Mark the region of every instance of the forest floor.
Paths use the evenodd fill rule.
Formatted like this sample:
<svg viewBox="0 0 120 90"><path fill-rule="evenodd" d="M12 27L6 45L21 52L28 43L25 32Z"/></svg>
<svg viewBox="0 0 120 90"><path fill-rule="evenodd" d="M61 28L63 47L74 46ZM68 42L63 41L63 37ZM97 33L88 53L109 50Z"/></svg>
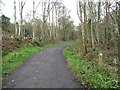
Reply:
<svg viewBox="0 0 120 90"><path fill-rule="evenodd" d="M64 49L64 56L65 56L68 63L69 69L70 67L72 71L76 77L78 82L85 85L84 86L84 87L97 88L119 88L119 84L118 69L118 61L119 63L117 56L118 56L117 51L114 47L110 46L110 49L107 49L105 45L103 46L96 46L95 50L90 47L86 48L88 49L88 52L85 56L85 53L82 44L80 40L79 40L74 43L68 46L68 47ZM102 59L99 55L100 51L102 54Z"/></svg>
<svg viewBox="0 0 120 90"><path fill-rule="evenodd" d="M9 76L4 79L3 88L78 88L80 87L77 83L75 78L74 77L72 73L67 66L66 60L65 59L63 55L63 48L67 46L67 44L60 44L58 45L53 47L49 47L33 55L26 60L25 61L22 66L13 71Z"/></svg>

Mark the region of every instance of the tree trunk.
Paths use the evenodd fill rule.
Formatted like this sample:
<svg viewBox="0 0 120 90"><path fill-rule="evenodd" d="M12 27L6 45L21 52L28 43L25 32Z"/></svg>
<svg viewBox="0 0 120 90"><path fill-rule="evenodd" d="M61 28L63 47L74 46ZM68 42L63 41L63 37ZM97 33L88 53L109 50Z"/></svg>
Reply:
<svg viewBox="0 0 120 90"><path fill-rule="evenodd" d="M44 34L45 22L45 11L46 7L44 6L46 6L46 2L44 0L42 3L43 16L42 28L41 35L41 43L44 44L45 37L44 36L45 32Z"/></svg>
<svg viewBox="0 0 120 90"><path fill-rule="evenodd" d="M120 36L120 0L118 3L118 9L119 7L118 12L118 19L117 17L118 21L118 31Z"/></svg>
<svg viewBox="0 0 120 90"><path fill-rule="evenodd" d="M92 44L92 48L95 48L94 38L93 31L93 22L92 21L93 19L91 17L91 34Z"/></svg>
<svg viewBox="0 0 120 90"><path fill-rule="evenodd" d="M101 6L101 0L99 0L98 5L98 18L96 22L96 29L97 41L98 46L100 44L99 35L99 24L100 18L100 14L101 8L100 10Z"/></svg>
<svg viewBox="0 0 120 90"><path fill-rule="evenodd" d="M36 40L35 39L35 1L33 0L33 23L32 21L33 25L33 34L32 41Z"/></svg>
<svg viewBox="0 0 120 90"><path fill-rule="evenodd" d="M23 22L23 14L22 16L23 12L23 9L26 2L25 0L23 3L23 0L21 1L19 0L19 6L20 18L19 29L18 36L21 38L23 38L22 26Z"/></svg>
<svg viewBox="0 0 120 90"><path fill-rule="evenodd" d="M83 46L85 51L85 55L87 52L87 50L85 40L85 35L84 28L83 19L82 15L83 17L82 12L82 4L79 0L79 4L80 16L81 25L82 35Z"/></svg>
<svg viewBox="0 0 120 90"><path fill-rule="evenodd" d="M55 11L56 19L55 28L56 26L55 31L55 36L56 40L58 36L57 35L57 5L55 5Z"/></svg>
<svg viewBox="0 0 120 90"><path fill-rule="evenodd" d="M90 3L90 12L91 24L91 36L92 44L92 48L95 48L94 38L93 31L93 1L91 0L92 1L88 3Z"/></svg>
<svg viewBox="0 0 120 90"><path fill-rule="evenodd" d="M15 39L17 37L17 33L18 33L17 27L16 16L16 0L14 0L14 17L15 29Z"/></svg>
<svg viewBox="0 0 120 90"><path fill-rule="evenodd" d="M85 53L89 52L87 50L87 44L86 40L88 36L87 29L87 24L86 26L87 22L86 9L86 2L84 0L84 30L83 35L84 33L84 37L85 41L84 39L85 47ZM86 33L86 38L85 36Z"/></svg>
<svg viewBox="0 0 120 90"><path fill-rule="evenodd" d="M52 36L51 33L51 15L50 13L48 17L49 19L49 39L50 41ZM52 2L49 0L49 4L50 3ZM51 6L50 4L49 7Z"/></svg>
<svg viewBox="0 0 120 90"><path fill-rule="evenodd" d="M100 22L96 21L96 31L97 41L98 46L99 44L99 23Z"/></svg>
<svg viewBox="0 0 120 90"><path fill-rule="evenodd" d="M53 21L54 17L53 14L54 16L54 9L52 9L52 41L54 38L54 28L53 23L54 25L54 19Z"/></svg>
<svg viewBox="0 0 120 90"><path fill-rule="evenodd" d="M110 35L109 30L109 3L110 2L106 1L106 41L107 49L109 49L109 33Z"/></svg>

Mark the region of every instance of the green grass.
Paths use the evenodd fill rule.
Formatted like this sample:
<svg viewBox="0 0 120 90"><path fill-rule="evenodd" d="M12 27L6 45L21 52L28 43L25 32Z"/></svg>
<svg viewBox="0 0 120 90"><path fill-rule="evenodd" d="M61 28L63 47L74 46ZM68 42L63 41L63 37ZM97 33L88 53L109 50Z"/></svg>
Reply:
<svg viewBox="0 0 120 90"><path fill-rule="evenodd" d="M14 52L12 52L6 55L2 58L2 75L4 76L8 74L13 70L21 65L24 60L25 59L30 56L34 53L40 50L42 50L42 48L38 47L28 47L26 48L22 48Z"/></svg>
<svg viewBox="0 0 120 90"><path fill-rule="evenodd" d="M16 51L12 52L11 52L8 54L2 57L2 75L3 77L7 75L12 71L21 65L25 59L29 57L33 54L39 51L44 49L45 48L57 45L60 43L48 43L46 44L42 47L33 47L31 44L29 47L25 48L25 47L17 49Z"/></svg>
<svg viewBox="0 0 120 90"><path fill-rule="evenodd" d="M89 61L84 58L77 56L73 53L67 48L64 49L64 54L67 60L68 64L68 66L69 66L76 77L78 81L79 82L85 85L88 85L89 87L96 88L118 88L118 82L112 78L111 79L110 74L107 68L103 66L104 67L99 67L97 64L97 63L90 61Z"/></svg>

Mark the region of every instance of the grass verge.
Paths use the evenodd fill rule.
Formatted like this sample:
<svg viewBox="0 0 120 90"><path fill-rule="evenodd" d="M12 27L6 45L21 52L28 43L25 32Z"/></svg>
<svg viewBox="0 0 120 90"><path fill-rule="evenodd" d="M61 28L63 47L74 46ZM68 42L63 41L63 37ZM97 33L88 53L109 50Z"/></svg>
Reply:
<svg viewBox="0 0 120 90"><path fill-rule="evenodd" d="M68 47L64 49L64 54L67 60L68 66L69 66L76 77L79 83L80 81L80 84L87 85L88 87L95 88L118 88L118 83L115 79L110 77L110 75L109 70L105 67L104 66L100 67L97 64L97 63L87 60L84 58L80 57L76 55L68 49Z"/></svg>
<svg viewBox="0 0 120 90"><path fill-rule="evenodd" d="M13 70L21 65L24 60L25 59L30 56L34 53L40 50L42 50L42 48L38 47L28 47L26 48L22 48L14 52L12 52L6 55L2 58L2 75L3 77L8 74Z"/></svg>

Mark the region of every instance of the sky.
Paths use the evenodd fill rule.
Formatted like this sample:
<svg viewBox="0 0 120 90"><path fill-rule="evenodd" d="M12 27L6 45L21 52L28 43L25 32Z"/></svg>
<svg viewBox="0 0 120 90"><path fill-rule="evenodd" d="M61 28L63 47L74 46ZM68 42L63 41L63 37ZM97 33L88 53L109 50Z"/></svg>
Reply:
<svg viewBox="0 0 120 90"><path fill-rule="evenodd" d="M76 6L76 0L62 0L63 4L67 7L67 9L71 11L70 14L71 17L74 22L75 25L77 26L79 24L79 20L77 15ZM11 22L15 21L14 20L14 0L2 0L2 1L5 5L2 6L2 12L3 14L11 19ZM25 19L28 12L32 11L32 1L34 0L26 0L26 3L24 9L23 15L24 19ZM19 19L19 7L17 7L17 19ZM38 14L40 11L40 9L39 8L41 7L38 7L37 10ZM41 0L35 0L36 4ZM19 6L18 3L19 2L15 3L18 5L16 6ZM19 0L15 0L17 1L18 1Z"/></svg>
<svg viewBox="0 0 120 90"><path fill-rule="evenodd" d="M79 23L80 22L78 16L77 17L77 12L76 1L79 1L77 0L61 0L66 7L67 9L71 11L70 14L71 17L74 22L75 25L77 26ZM1 6L0 4L0 9L2 6L2 12L3 14L11 19L11 22L14 22L14 0L3 0L1 1L5 4ZM29 14L31 10L32 12L32 4L33 0L26 0L26 2L23 13L23 18L26 19L26 16L28 12ZM15 1L17 1L16 5L17 3L17 22L19 19L19 6L18 8L19 4L18 6L18 0ZM35 14L40 17L41 15L41 9L40 11L41 8L41 4L37 9L38 14ZM36 6L38 4L40 0L35 0ZM92 1L96 2L99 0L94 0ZM102 0L100 1L104 1L106 0ZM113 1L115 0L111 0L109 1ZM84 0L80 0L82 1Z"/></svg>

